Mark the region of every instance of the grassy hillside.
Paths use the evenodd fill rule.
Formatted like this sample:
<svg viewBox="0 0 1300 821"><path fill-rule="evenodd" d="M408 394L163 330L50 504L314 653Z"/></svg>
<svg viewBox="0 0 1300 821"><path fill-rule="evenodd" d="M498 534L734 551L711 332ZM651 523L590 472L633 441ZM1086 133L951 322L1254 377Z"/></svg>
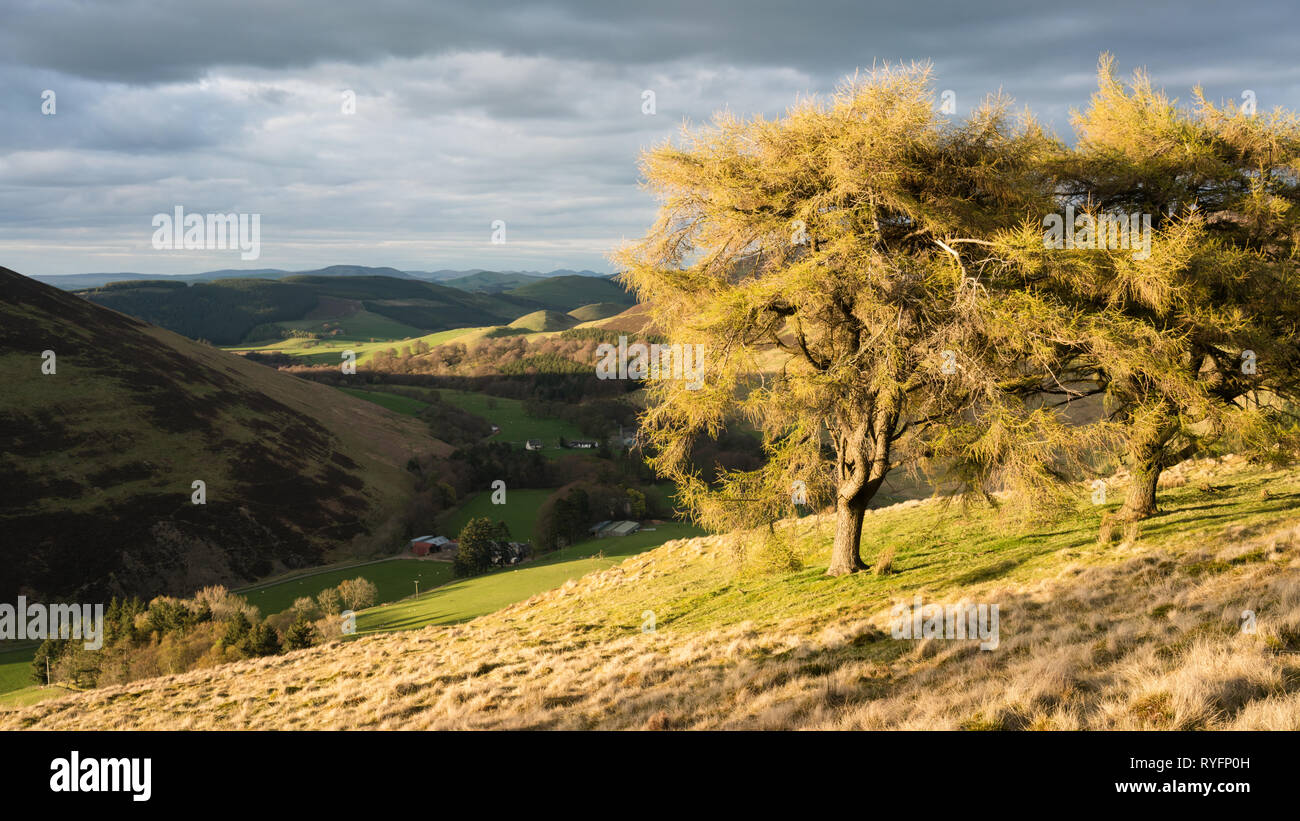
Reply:
<svg viewBox="0 0 1300 821"><path fill-rule="evenodd" d="M867 558L893 552L893 573L824 577L832 525L829 517L809 517L780 527L802 557L804 568L766 574L738 571L731 536L677 540L468 623L363 638L264 659L62 698L0 715L0 726L48 728L637 728L1300 729L1300 474L1244 467L1189 464L1171 474L1160 514L1129 544L1098 545L1095 534L1104 508L1082 503L1074 514L1017 533L988 510L928 501L874 511L867 516ZM919 595L925 603L997 603L1001 612L998 649L983 652L974 641L891 637L890 609ZM1242 610L1257 614L1255 633L1241 630Z"/></svg>
<svg viewBox="0 0 1300 821"><path fill-rule="evenodd" d="M429 561L411 558L393 558L369 563L317 571L236 591L267 615L280 612L292 606L295 599L306 596L313 597L347 579L364 578L377 585L377 603L392 602L415 593L415 580L420 582L420 590L429 590L452 580L451 563Z"/></svg>
<svg viewBox="0 0 1300 821"><path fill-rule="evenodd" d="M479 493L467 499L453 511L449 513L440 534L455 538L470 519L477 517L486 517L494 521L505 521L510 530L512 538L523 541L530 540L537 512L542 503L553 493L555 489L520 489L507 491L505 505L492 504L492 494L488 492Z"/></svg>
<svg viewBox="0 0 1300 821"><path fill-rule="evenodd" d="M422 336L424 331L361 308L360 303L356 302L356 309L345 313L318 315L310 318L266 324L253 329L245 338L255 341L260 338L273 342L282 340L281 331L297 331L318 334L322 340L337 343L347 343L402 340ZM339 304L348 304L354 301L338 300ZM331 299L323 296L322 301Z"/></svg>
<svg viewBox="0 0 1300 821"><path fill-rule="evenodd" d="M544 277L516 272L479 271L466 276L442 280L440 284L462 290L481 293L497 293L544 280Z"/></svg>
<svg viewBox="0 0 1300 821"><path fill-rule="evenodd" d="M440 389L437 393L442 400L451 403L500 427L500 432L494 440L510 442L522 446L526 440L535 438L543 441L546 455L555 455L562 452L558 449L560 437L569 439L583 438L580 430L574 425L563 420L531 417L523 411L523 401L491 396L486 394L463 391Z"/></svg>
<svg viewBox="0 0 1300 821"><path fill-rule="evenodd" d="M456 623L475 618L552 589L591 573L614 566L629 556L638 554L669 541L701 534L698 529L686 524L670 523L625 537L589 540L565 548L516 568L503 569L481 576L455 581L416 597L358 612L357 627L359 633L374 633Z"/></svg>
<svg viewBox="0 0 1300 821"><path fill-rule="evenodd" d="M217 344L237 344L258 325L299 318L317 306L318 294L302 284L256 279L230 279L190 285L177 282L155 281L120 282L77 293L91 301L195 339L205 339Z"/></svg>
<svg viewBox="0 0 1300 821"><path fill-rule="evenodd" d="M573 275L552 277L511 289L505 293L510 296L530 301L560 312L567 312L589 304L601 302L614 303L629 306L635 303L634 297L610 279Z"/></svg>
<svg viewBox="0 0 1300 821"><path fill-rule="evenodd" d="M578 321L572 317L557 311L549 310L542 310L521 317L510 323L508 327L528 330L534 332L546 332L566 330L576 325Z"/></svg>
<svg viewBox="0 0 1300 821"><path fill-rule="evenodd" d="M649 305L639 304L627 308L621 312L603 318L585 321L577 327L584 328L600 328L618 332L639 333L644 332L648 329L649 321Z"/></svg>
<svg viewBox="0 0 1300 821"><path fill-rule="evenodd" d="M3 649L4 645L15 643L13 641L0 642L0 695L24 688L32 684L30 676L30 666L35 653L35 646L28 644L22 647L14 649Z"/></svg>
<svg viewBox="0 0 1300 821"><path fill-rule="evenodd" d="M366 364L375 353L422 341L431 346L453 341L469 342L483 337L490 327L469 327L437 332L398 341L386 340L371 342L352 341L345 338L305 339L292 339L224 347L226 351L237 352L281 353L296 357L306 364L338 365L341 361L340 354L348 349L356 353L358 365Z"/></svg>
<svg viewBox="0 0 1300 821"><path fill-rule="evenodd" d="M565 281L543 288L536 299L507 292L477 293L411 278L391 269L356 269L338 266L323 272L283 276L277 279L230 278L188 285L180 281L153 280L121 282L77 292L92 301L193 338L205 339L220 345L264 342L280 329L329 333L337 328L349 340L397 339L457 328L503 324L541 309L569 310L571 301L584 304L604 298L609 282L589 277L557 277ZM333 312L317 310L322 303L351 306L349 310Z"/></svg>
<svg viewBox="0 0 1300 821"><path fill-rule="evenodd" d="M284 278L284 283L308 286L317 294L339 298L360 300L365 309L406 325L428 331L435 331L461 327L492 324L499 321L509 321L538 307L534 304L502 295L485 295L469 293L430 282L375 276L353 277L296 276Z"/></svg>
<svg viewBox="0 0 1300 821"><path fill-rule="evenodd" d="M603 319L614 316L628 309L626 305L605 302L586 305L570 311L568 315L581 322L585 322Z"/></svg>
<svg viewBox="0 0 1300 821"><path fill-rule="evenodd" d="M412 451L445 455L450 448L430 437L425 426L329 388L289 376L141 322L0 268L0 365L10 377L0 399L7 444L0 455L0 546L0 597L11 601L20 579L28 593L39 596L186 593L208 583L236 584L290 568L315 564L332 554L362 553L393 543L402 512L414 493L414 480L404 467ZM42 351L50 349L57 355L55 375L41 374ZM193 481L206 482L206 504L192 504Z"/></svg>
<svg viewBox="0 0 1300 821"><path fill-rule="evenodd" d="M76 692L70 688L56 684L48 688L34 685L0 693L0 710L19 708L63 695Z"/></svg>
<svg viewBox="0 0 1300 821"><path fill-rule="evenodd" d="M376 391L348 388L340 388L343 392L355 397L381 406L398 413L410 416L417 416L428 404L407 397Z"/></svg>

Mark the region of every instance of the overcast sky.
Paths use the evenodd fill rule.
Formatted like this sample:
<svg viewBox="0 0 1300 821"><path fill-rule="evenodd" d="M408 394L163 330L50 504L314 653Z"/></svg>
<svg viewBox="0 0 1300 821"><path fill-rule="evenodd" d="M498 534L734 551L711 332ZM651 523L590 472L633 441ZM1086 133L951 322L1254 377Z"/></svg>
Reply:
<svg viewBox="0 0 1300 821"><path fill-rule="evenodd" d="M872 63L929 60L939 89L955 91L958 115L1000 88L1070 139L1068 111L1089 101L1099 52L1114 52L1124 73L1145 65L1159 84L1183 100L1198 82L1217 100L1254 90L1260 108L1300 108L1296 10L1288 3L1017 3L993 12L993 2L802 2L677 0L525 3L458 0L225 0L221 2L0 0L0 264L27 274L94 272L189 273L218 268L309 268L338 263L425 270L452 268L612 270L604 256L625 237L639 236L653 218L654 202L638 185L637 152L720 109L777 116L800 95L829 93L840 78ZM151 246L153 216L180 206L191 212L261 214L261 258L242 262L238 251L158 251ZM506 221L506 243L491 243L493 220ZM342 113L346 90L356 93L356 114ZM642 113L645 90L655 93L656 114ZM53 116L41 113L46 90L55 92Z"/></svg>

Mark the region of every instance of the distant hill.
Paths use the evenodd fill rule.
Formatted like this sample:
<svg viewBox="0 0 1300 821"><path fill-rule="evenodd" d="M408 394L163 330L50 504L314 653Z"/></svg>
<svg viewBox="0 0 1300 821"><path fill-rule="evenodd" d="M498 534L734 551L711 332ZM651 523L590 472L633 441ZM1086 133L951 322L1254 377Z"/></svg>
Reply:
<svg viewBox="0 0 1300 821"><path fill-rule="evenodd" d="M509 327L525 329L536 332L544 332L566 330L578 324L578 320L566 314L549 310L542 310L524 316L509 323Z"/></svg>
<svg viewBox="0 0 1300 821"><path fill-rule="evenodd" d="M87 299L195 339L202 339L221 345L235 345L247 340L255 328L264 337L269 323L292 323L330 313L319 309L328 304L344 312L361 309L407 327L416 333L504 323L542 308L545 304L505 294L489 295L472 293L430 282L386 276L350 276L334 273L287 276L276 280L236 278L189 284L152 280L120 282L76 292Z"/></svg>
<svg viewBox="0 0 1300 821"><path fill-rule="evenodd" d="M636 333L646 332L649 328L650 322L649 305L642 303L628 308L619 313L597 320L583 322L580 327L589 328L600 328L609 330Z"/></svg>
<svg viewBox="0 0 1300 821"><path fill-rule="evenodd" d="M468 291L483 293L498 293L532 283L543 281L544 277L530 274L482 271L471 275L440 281L443 285Z"/></svg>
<svg viewBox="0 0 1300 821"><path fill-rule="evenodd" d="M506 291L506 295L531 301L561 312L567 312L586 305L601 302L613 303L628 306L635 304L635 298L621 286L609 279L570 275L550 278L520 286Z"/></svg>
<svg viewBox="0 0 1300 821"><path fill-rule="evenodd" d="M618 314L628 309L626 305L613 303L596 303L583 306L568 312L570 316L582 322L604 319Z"/></svg>
<svg viewBox="0 0 1300 821"><path fill-rule="evenodd" d="M539 278L545 278L574 275L601 278L610 275L587 270L556 269L548 272L534 271L490 271L486 269L456 270L446 269L428 272L420 271L405 271L405 273L415 278L433 281L445 282L450 280L463 279L479 274L485 273L498 274L505 276L513 276Z"/></svg>
<svg viewBox="0 0 1300 821"><path fill-rule="evenodd" d="M163 327L194 339L204 339L217 344L236 344L260 324L301 318L318 306L318 292L306 284L280 280L250 279L226 279L189 285L181 282L152 280L117 282L75 293L95 303Z"/></svg>
<svg viewBox="0 0 1300 821"><path fill-rule="evenodd" d="M109 283L126 281L177 282L194 283L230 279L277 279L299 275L326 276L386 276L398 278L411 278L404 272L394 268L336 265L314 270L293 272L280 269L224 269L192 274L170 275L127 273L100 273L45 276L31 276L35 280L66 290L77 290L101 287Z"/></svg>
<svg viewBox="0 0 1300 821"><path fill-rule="evenodd" d="M97 601L114 594L188 593L207 583L237 584L284 569L318 564L332 548L361 553L401 540L400 519L415 494L415 478L404 468L412 453L444 455L451 449L429 436L424 425L331 389L199 344L0 267L0 365L7 377L0 404L5 441L0 457L0 602L22 593L45 598L65 596ZM206 482L206 505L192 504L193 481ZM42 374L42 351L55 353L55 374Z"/></svg>
<svg viewBox="0 0 1300 821"><path fill-rule="evenodd" d="M285 279L284 283L307 286L320 295L338 298L359 300L366 310L425 331L438 331L456 328L498 324L510 321L539 307L537 303L504 294L490 295L472 293L430 282L397 279L382 276L345 277L294 276Z"/></svg>
<svg viewBox="0 0 1300 821"><path fill-rule="evenodd" d="M542 278L481 272L473 275L486 290L478 291L402 276L368 273L374 271L402 274L394 269L371 269L335 266L314 273L285 275L274 279L232 278L188 283L175 279L151 279L113 282L75 292L91 301L191 337L230 347L255 340L277 339L277 334L323 330L324 320L358 315L390 323L387 327L413 336L457 328L501 325L542 309L564 312L595 303L632 305L632 296L608 278L576 275ZM504 290L497 288L516 281L526 284ZM375 336L386 335L378 324ZM367 272L357 276L346 272L357 270ZM306 319L323 321L303 324Z"/></svg>
<svg viewBox="0 0 1300 821"><path fill-rule="evenodd" d="M156 281L203 282L234 278L252 278L275 279L297 275L332 276L385 276L433 281L462 279L483 273L491 273L506 276L536 278L540 279L572 275L601 278L609 275L586 270L559 269L548 272L522 271L491 272L484 269L457 270L445 269L429 272L400 270L389 267L374 267L347 265L335 265L317 269L294 271L270 268L248 269L223 269L191 274L144 274L131 272L54 275L34 275L30 278L66 290L76 290L99 287L111 282L152 280Z"/></svg>

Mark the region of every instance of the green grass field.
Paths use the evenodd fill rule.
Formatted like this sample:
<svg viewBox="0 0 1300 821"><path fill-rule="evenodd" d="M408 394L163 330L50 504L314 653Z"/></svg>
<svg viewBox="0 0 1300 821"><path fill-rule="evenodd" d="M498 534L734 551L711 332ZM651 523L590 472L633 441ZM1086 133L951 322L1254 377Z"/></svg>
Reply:
<svg viewBox="0 0 1300 821"><path fill-rule="evenodd" d="M343 332L337 336L325 338L332 342L363 342L400 340L423 335L423 330L366 310L361 310L351 316L329 319L308 319L276 322L276 326L289 330L298 330L325 333L337 327Z"/></svg>
<svg viewBox="0 0 1300 821"><path fill-rule="evenodd" d="M525 315L508 324L509 328L529 330L535 332L542 332L561 331L572 327L577 324L580 320L561 312L549 310L542 310Z"/></svg>
<svg viewBox="0 0 1300 821"><path fill-rule="evenodd" d="M15 709L74 692L71 688L55 685L47 688L38 686L26 686L20 689L7 692L0 692L0 710Z"/></svg>
<svg viewBox="0 0 1300 821"><path fill-rule="evenodd" d="M502 430L493 440L509 442L522 447L526 440L534 438L542 440L545 447L544 454L552 457L567 452L559 448L559 438L583 438L583 434L572 424L558 419L540 419L529 416L524 412L522 401L463 391L439 389L438 394L442 399L499 426Z"/></svg>
<svg viewBox="0 0 1300 821"><path fill-rule="evenodd" d="M0 651L0 694L14 691L31 685L30 666L36 650L35 645L14 649L7 649ZM6 645L14 642L5 642Z"/></svg>
<svg viewBox="0 0 1300 821"><path fill-rule="evenodd" d="M335 569L304 577L297 577L235 591L260 609L263 615L275 614L291 607L296 598L304 596L314 597L326 588L334 587L344 580L362 577L377 585L377 602L391 602L415 592L414 582L419 579L421 590L431 589L452 580L450 563L407 558L395 558L376 563Z"/></svg>
<svg viewBox="0 0 1300 821"><path fill-rule="evenodd" d="M412 329L414 335L408 338L371 342L364 336L359 340L349 340L338 337L318 340L310 339L288 339L254 345L226 346L224 350L235 352L283 353L298 358L305 364L340 364L342 350L352 350L357 356L357 363L364 366L376 352L394 348L400 350L403 345L412 345L417 341L423 341L431 347L455 340L470 338L480 338L490 327L474 327L453 329L421 335L418 330Z"/></svg>
<svg viewBox="0 0 1300 821"><path fill-rule="evenodd" d="M449 514L443 524L443 535L454 539L469 520L475 517L486 517L495 522L499 520L505 521L514 540L530 541L537 510L554 489L530 489L506 490L506 504L496 505L491 502L492 492L485 492L474 495Z"/></svg>
<svg viewBox="0 0 1300 821"><path fill-rule="evenodd" d="M567 581L617 564L627 557L656 547L670 540L701 535L702 531L690 525L678 523L659 524L654 531L641 531L629 536L590 540L576 544L514 569L503 569L481 576L455 581L415 598L363 611L357 615L358 634L417 628L433 624L446 624L469 620L562 585Z"/></svg>
<svg viewBox="0 0 1300 821"><path fill-rule="evenodd" d="M417 416L428 404L407 397L376 391L348 388L339 388L344 392L356 397L379 405L395 412L411 416Z"/></svg>

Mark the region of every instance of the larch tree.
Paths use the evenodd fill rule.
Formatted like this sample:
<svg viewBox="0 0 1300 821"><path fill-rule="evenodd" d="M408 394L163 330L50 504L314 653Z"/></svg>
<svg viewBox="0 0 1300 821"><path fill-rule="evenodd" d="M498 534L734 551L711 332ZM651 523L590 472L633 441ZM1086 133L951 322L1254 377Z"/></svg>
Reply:
<svg viewBox="0 0 1300 821"><path fill-rule="evenodd" d="M1073 115L1079 143L1048 162L1056 189L1058 246L1044 241L1044 220L998 238L1032 293L1084 318L1074 326L1079 335L1060 354L1071 364L1063 371L1104 391L1106 416L1122 428L1123 457L1134 479L1116 518L1131 523L1156 513L1157 481L1167 468L1218 442L1280 460L1300 449L1294 406L1300 386L1300 132L1295 116L1279 110L1267 114L1209 103L1198 87L1192 107L1180 107L1138 71L1127 85L1116 77L1112 58L1102 55L1098 89L1087 111Z"/></svg>
<svg viewBox="0 0 1300 821"><path fill-rule="evenodd" d="M1064 453L1088 445L1089 434L1067 430L1053 409L1024 403L1023 394L1052 383L1051 370L1074 335L1060 331L1074 320L1069 312L1026 291L991 239L1051 206L1051 189L1040 170L1058 147L1027 117L1013 117L1005 100L990 100L959 123L937 114L927 67L878 70L846 81L830 99L803 99L776 120L718 114L711 124L647 151L641 159L646 184L660 199L659 215L645 237L615 254L625 281L649 307L653 327L680 350L703 352L703 385L665 372L649 382L649 405L642 417L642 439L658 472L678 483L679 495L701 523L715 531L769 524L802 501L835 500L836 528L828 574L842 575L866 568L860 549L865 510L890 472L903 465L941 466L951 480L971 489L1001 488L1035 495L1051 491ZM757 471L725 471L711 484L691 464L692 447L699 437L716 435L740 418L761 432L768 459Z"/></svg>

